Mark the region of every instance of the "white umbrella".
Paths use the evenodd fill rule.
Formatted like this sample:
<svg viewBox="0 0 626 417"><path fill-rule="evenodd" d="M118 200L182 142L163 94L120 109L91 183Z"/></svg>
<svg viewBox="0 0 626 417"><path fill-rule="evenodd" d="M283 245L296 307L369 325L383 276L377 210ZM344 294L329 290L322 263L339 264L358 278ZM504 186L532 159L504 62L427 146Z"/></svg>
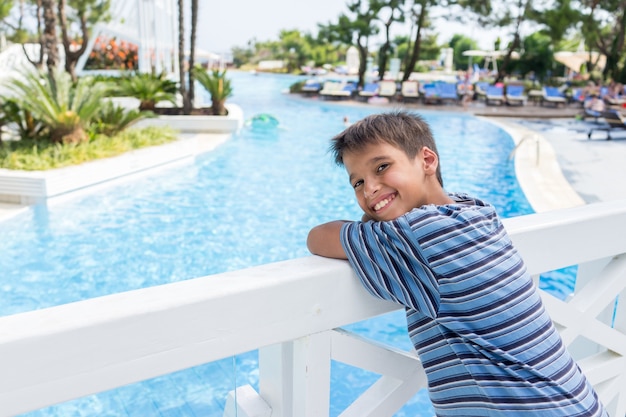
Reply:
<svg viewBox="0 0 626 417"><path fill-rule="evenodd" d="M581 66L587 62L594 62L599 69L603 69L606 63L606 57L596 52L592 52L578 51L574 52L568 51L560 51L553 54L556 61L561 63L570 69L576 72L580 72Z"/></svg>
<svg viewBox="0 0 626 417"><path fill-rule="evenodd" d="M505 50L489 51L479 50L467 50L462 53L462 55L471 57L476 56L480 56L492 58L500 58L506 55L509 51ZM515 59L519 59L520 56L518 52L514 51L511 54L511 58Z"/></svg>
<svg viewBox="0 0 626 417"><path fill-rule="evenodd" d="M506 50L494 50L490 51L480 50L467 50L462 53L462 55L470 57L470 63L472 57L477 56L485 57L485 64L484 69L487 69L489 64L493 62L494 71L497 71L497 64L496 59L507 55L508 51ZM513 51L511 54L511 59L519 59L520 57L518 52Z"/></svg>

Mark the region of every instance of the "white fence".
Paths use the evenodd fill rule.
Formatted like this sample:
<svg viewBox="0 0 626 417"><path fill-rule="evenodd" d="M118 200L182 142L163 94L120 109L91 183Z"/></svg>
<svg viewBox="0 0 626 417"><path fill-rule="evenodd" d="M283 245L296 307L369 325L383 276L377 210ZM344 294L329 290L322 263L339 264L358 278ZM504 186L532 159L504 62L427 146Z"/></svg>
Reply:
<svg viewBox="0 0 626 417"><path fill-rule="evenodd" d="M267 416L278 417L328 416L329 410L330 358L379 373L382 377L341 415L345 416L389 416L427 382L416 356L336 329L341 326L394 310L396 305L371 298L356 281L347 262L309 257L83 301L51 308L0 318L0 415L12 415L220 359L259 348L260 395L240 396L240 415ZM576 264L579 268L575 294L565 303L543 292L544 301L563 338L614 417L626 415L626 275L626 201L603 203L505 220L505 225L533 275ZM245 406L257 404L256 411L245 411Z"/></svg>

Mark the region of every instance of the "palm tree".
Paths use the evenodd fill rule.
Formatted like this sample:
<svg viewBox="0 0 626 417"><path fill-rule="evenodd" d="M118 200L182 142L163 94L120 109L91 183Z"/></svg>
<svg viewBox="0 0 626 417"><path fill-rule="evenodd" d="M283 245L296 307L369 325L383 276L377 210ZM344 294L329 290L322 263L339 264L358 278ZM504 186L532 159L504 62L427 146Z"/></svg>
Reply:
<svg viewBox="0 0 626 417"><path fill-rule="evenodd" d="M195 97L194 84L194 71L191 70L195 67L195 57L196 41L197 31L198 9L198 0L191 0L191 24L190 45L189 68L190 69L188 76L189 81L188 90L189 99L188 101L190 106L193 105ZM192 111L190 107L186 113L184 114L188 114Z"/></svg>
<svg viewBox="0 0 626 417"><path fill-rule="evenodd" d="M185 55L184 26L184 0L178 0L178 6L179 18L178 22L179 26L178 38L179 42L179 70L180 90L183 100L183 114L191 114L194 97L194 75L192 70L195 65L195 59L196 37L197 30L198 8L199 7L198 0L191 0L191 24L190 47L189 61L187 69L184 64Z"/></svg>
<svg viewBox="0 0 626 417"><path fill-rule="evenodd" d="M189 99L186 88L185 54L184 27L184 0L178 0L178 48L179 82L179 90L183 100L183 108L191 110L191 104L189 103Z"/></svg>
<svg viewBox="0 0 626 417"><path fill-rule="evenodd" d="M50 77L54 81L54 73L58 64L59 60L58 48L57 44L56 25L55 0L42 0L41 4L43 12L44 29L43 36L43 48L47 57L46 63Z"/></svg>
<svg viewBox="0 0 626 417"><path fill-rule="evenodd" d="M211 96L212 106L212 113L215 115L226 115L225 102L228 97L232 96L233 90L230 80L226 76L226 70L221 71L217 70L213 70L209 72L205 71L202 67L196 66L193 71L199 83L208 91Z"/></svg>
<svg viewBox="0 0 626 417"><path fill-rule="evenodd" d="M159 101L168 101L175 105L176 97L176 83L167 79L164 73L156 75L145 73L135 74L121 78L115 87L113 87L113 92L119 96L129 96L140 100L139 111L154 111Z"/></svg>

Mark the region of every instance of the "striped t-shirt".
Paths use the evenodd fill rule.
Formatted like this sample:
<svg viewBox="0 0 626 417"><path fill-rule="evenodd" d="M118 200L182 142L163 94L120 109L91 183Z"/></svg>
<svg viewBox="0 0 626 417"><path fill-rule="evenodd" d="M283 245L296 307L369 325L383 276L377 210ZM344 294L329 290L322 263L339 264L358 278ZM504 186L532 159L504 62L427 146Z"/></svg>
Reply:
<svg viewBox="0 0 626 417"><path fill-rule="evenodd" d="M419 355L427 375L430 398L438 416L607 416L595 392L567 351L542 304L541 300L520 256L514 248L493 207L479 200L460 194L449 194L457 203L441 206L429 205L418 208L392 221L347 223L342 227L341 240L349 261L366 289L373 295L405 306L409 335Z"/></svg>

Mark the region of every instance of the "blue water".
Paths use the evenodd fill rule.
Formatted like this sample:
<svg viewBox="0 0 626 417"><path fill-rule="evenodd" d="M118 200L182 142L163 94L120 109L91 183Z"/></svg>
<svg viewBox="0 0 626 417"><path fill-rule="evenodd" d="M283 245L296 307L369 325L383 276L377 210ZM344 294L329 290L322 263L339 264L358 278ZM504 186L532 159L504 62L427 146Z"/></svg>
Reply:
<svg viewBox="0 0 626 417"><path fill-rule="evenodd" d="M56 203L35 206L27 212L0 223L0 315L8 315L123 291L163 284L308 255L304 241L311 226L333 219L357 219L361 216L344 172L333 164L327 151L329 138L343 129L343 116L355 120L385 109L367 105L336 104L280 93L299 78L290 76L259 75L231 72L235 94L230 100L241 106L247 118L268 113L280 122L278 128L272 124L246 127L225 144L189 164L168 169L148 177L130 180ZM28 416L222 416L227 391L248 383L258 389L257 352L249 353L34 412ZM446 190L463 191L491 202L503 218L532 213L515 177L513 162L507 159L514 145L510 137L498 127L459 112L424 112L438 142ZM332 364L331 416L338 415L376 376L338 364ZM352 330L410 350L402 312L350 326ZM419 393L396 416L431 416L432 410L424 392ZM567 294L572 286L567 272L543 281L555 292Z"/></svg>

